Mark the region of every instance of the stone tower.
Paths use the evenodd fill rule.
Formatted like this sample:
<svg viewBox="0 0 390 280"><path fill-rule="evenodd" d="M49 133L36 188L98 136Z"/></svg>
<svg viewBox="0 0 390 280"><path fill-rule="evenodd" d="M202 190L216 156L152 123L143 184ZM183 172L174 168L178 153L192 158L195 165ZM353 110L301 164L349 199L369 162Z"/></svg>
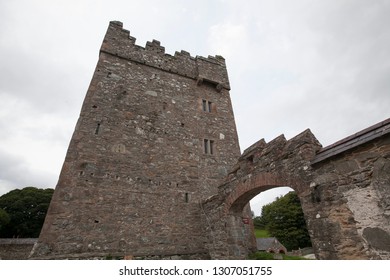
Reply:
<svg viewBox="0 0 390 280"><path fill-rule="evenodd" d="M83 104L79 119L75 128L39 240L32 252L32 258L83 258L113 256L130 256L168 258L175 255L184 258L208 258L207 239L201 219L202 212L201 201L217 193L217 187L240 155L239 145L229 92L230 88L224 59L220 56L210 57L192 57L186 51L176 52L173 56L166 53L158 41L147 42L145 48L136 45L135 40L122 26L122 22L110 22L107 32L100 50L99 59Z"/></svg>

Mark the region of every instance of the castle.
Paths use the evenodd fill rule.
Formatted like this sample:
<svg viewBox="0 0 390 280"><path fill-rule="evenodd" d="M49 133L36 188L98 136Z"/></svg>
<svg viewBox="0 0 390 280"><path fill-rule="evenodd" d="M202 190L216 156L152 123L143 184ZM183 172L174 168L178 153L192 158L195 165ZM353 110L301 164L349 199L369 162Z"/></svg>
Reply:
<svg viewBox="0 0 390 280"><path fill-rule="evenodd" d="M230 88L225 62L221 56L193 57L183 50L172 55L166 54L158 41L147 42L145 48L139 46L120 22L110 22L100 52L99 59L84 101L81 111L39 239L33 249L30 257L36 259L79 259L104 258L108 256L149 259L243 259L256 248L249 201L262 191L281 186L292 186L300 199L316 257L320 259L390 259L390 118L324 148L308 129L288 141L283 135L267 143L262 139L240 154L238 139L229 92Z"/></svg>
<svg viewBox="0 0 390 280"><path fill-rule="evenodd" d="M207 241L201 223L200 202L217 193L217 187L240 155L238 138L229 93L230 87L224 59L220 56L210 57L192 57L186 51L176 52L174 56L166 54L158 41L147 42L145 48L138 46L120 22L111 22L100 50L100 56L77 123L35 254L39 256L65 257L69 255L91 256L110 255L153 256L188 255L192 258L209 258L205 245Z"/></svg>

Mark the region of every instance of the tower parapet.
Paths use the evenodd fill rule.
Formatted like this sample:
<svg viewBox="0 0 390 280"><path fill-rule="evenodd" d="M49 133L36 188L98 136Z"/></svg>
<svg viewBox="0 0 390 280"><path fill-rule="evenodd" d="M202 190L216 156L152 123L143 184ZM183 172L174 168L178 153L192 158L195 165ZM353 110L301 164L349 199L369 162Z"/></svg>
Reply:
<svg viewBox="0 0 390 280"><path fill-rule="evenodd" d="M158 40L147 41L145 48L135 44L136 38L131 36L129 31L123 28L122 22L116 21L111 21L102 45L100 52L120 57L127 60L142 64L176 74L197 80L200 82L206 81L215 85L218 90L225 89L230 90L230 86L226 67L225 60L222 56L208 56L207 58L200 56L192 57L187 51L176 52L173 56L165 53L165 49Z"/></svg>

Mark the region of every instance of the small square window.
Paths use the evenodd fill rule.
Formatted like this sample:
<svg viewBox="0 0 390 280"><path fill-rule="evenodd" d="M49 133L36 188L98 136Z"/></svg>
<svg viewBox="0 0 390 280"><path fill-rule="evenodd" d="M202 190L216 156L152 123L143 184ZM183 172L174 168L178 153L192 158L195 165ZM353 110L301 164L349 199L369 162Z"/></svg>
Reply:
<svg viewBox="0 0 390 280"><path fill-rule="evenodd" d="M211 113L212 111L213 103L210 101L203 99L202 100L202 108L204 112L208 112Z"/></svg>

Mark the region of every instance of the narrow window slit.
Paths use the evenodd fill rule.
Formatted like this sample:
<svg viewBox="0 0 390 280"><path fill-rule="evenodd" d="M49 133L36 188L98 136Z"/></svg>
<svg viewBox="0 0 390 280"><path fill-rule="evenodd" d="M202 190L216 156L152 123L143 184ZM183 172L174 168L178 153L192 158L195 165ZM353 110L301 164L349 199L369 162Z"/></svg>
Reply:
<svg viewBox="0 0 390 280"><path fill-rule="evenodd" d="M189 194L187 193L185 193L185 202L188 203L189 201Z"/></svg>
<svg viewBox="0 0 390 280"><path fill-rule="evenodd" d="M97 126L95 131L95 135L98 135L100 128L101 124L99 123L97 123Z"/></svg>
<svg viewBox="0 0 390 280"><path fill-rule="evenodd" d="M214 141L213 140L209 140L209 150L210 154L214 154Z"/></svg>

